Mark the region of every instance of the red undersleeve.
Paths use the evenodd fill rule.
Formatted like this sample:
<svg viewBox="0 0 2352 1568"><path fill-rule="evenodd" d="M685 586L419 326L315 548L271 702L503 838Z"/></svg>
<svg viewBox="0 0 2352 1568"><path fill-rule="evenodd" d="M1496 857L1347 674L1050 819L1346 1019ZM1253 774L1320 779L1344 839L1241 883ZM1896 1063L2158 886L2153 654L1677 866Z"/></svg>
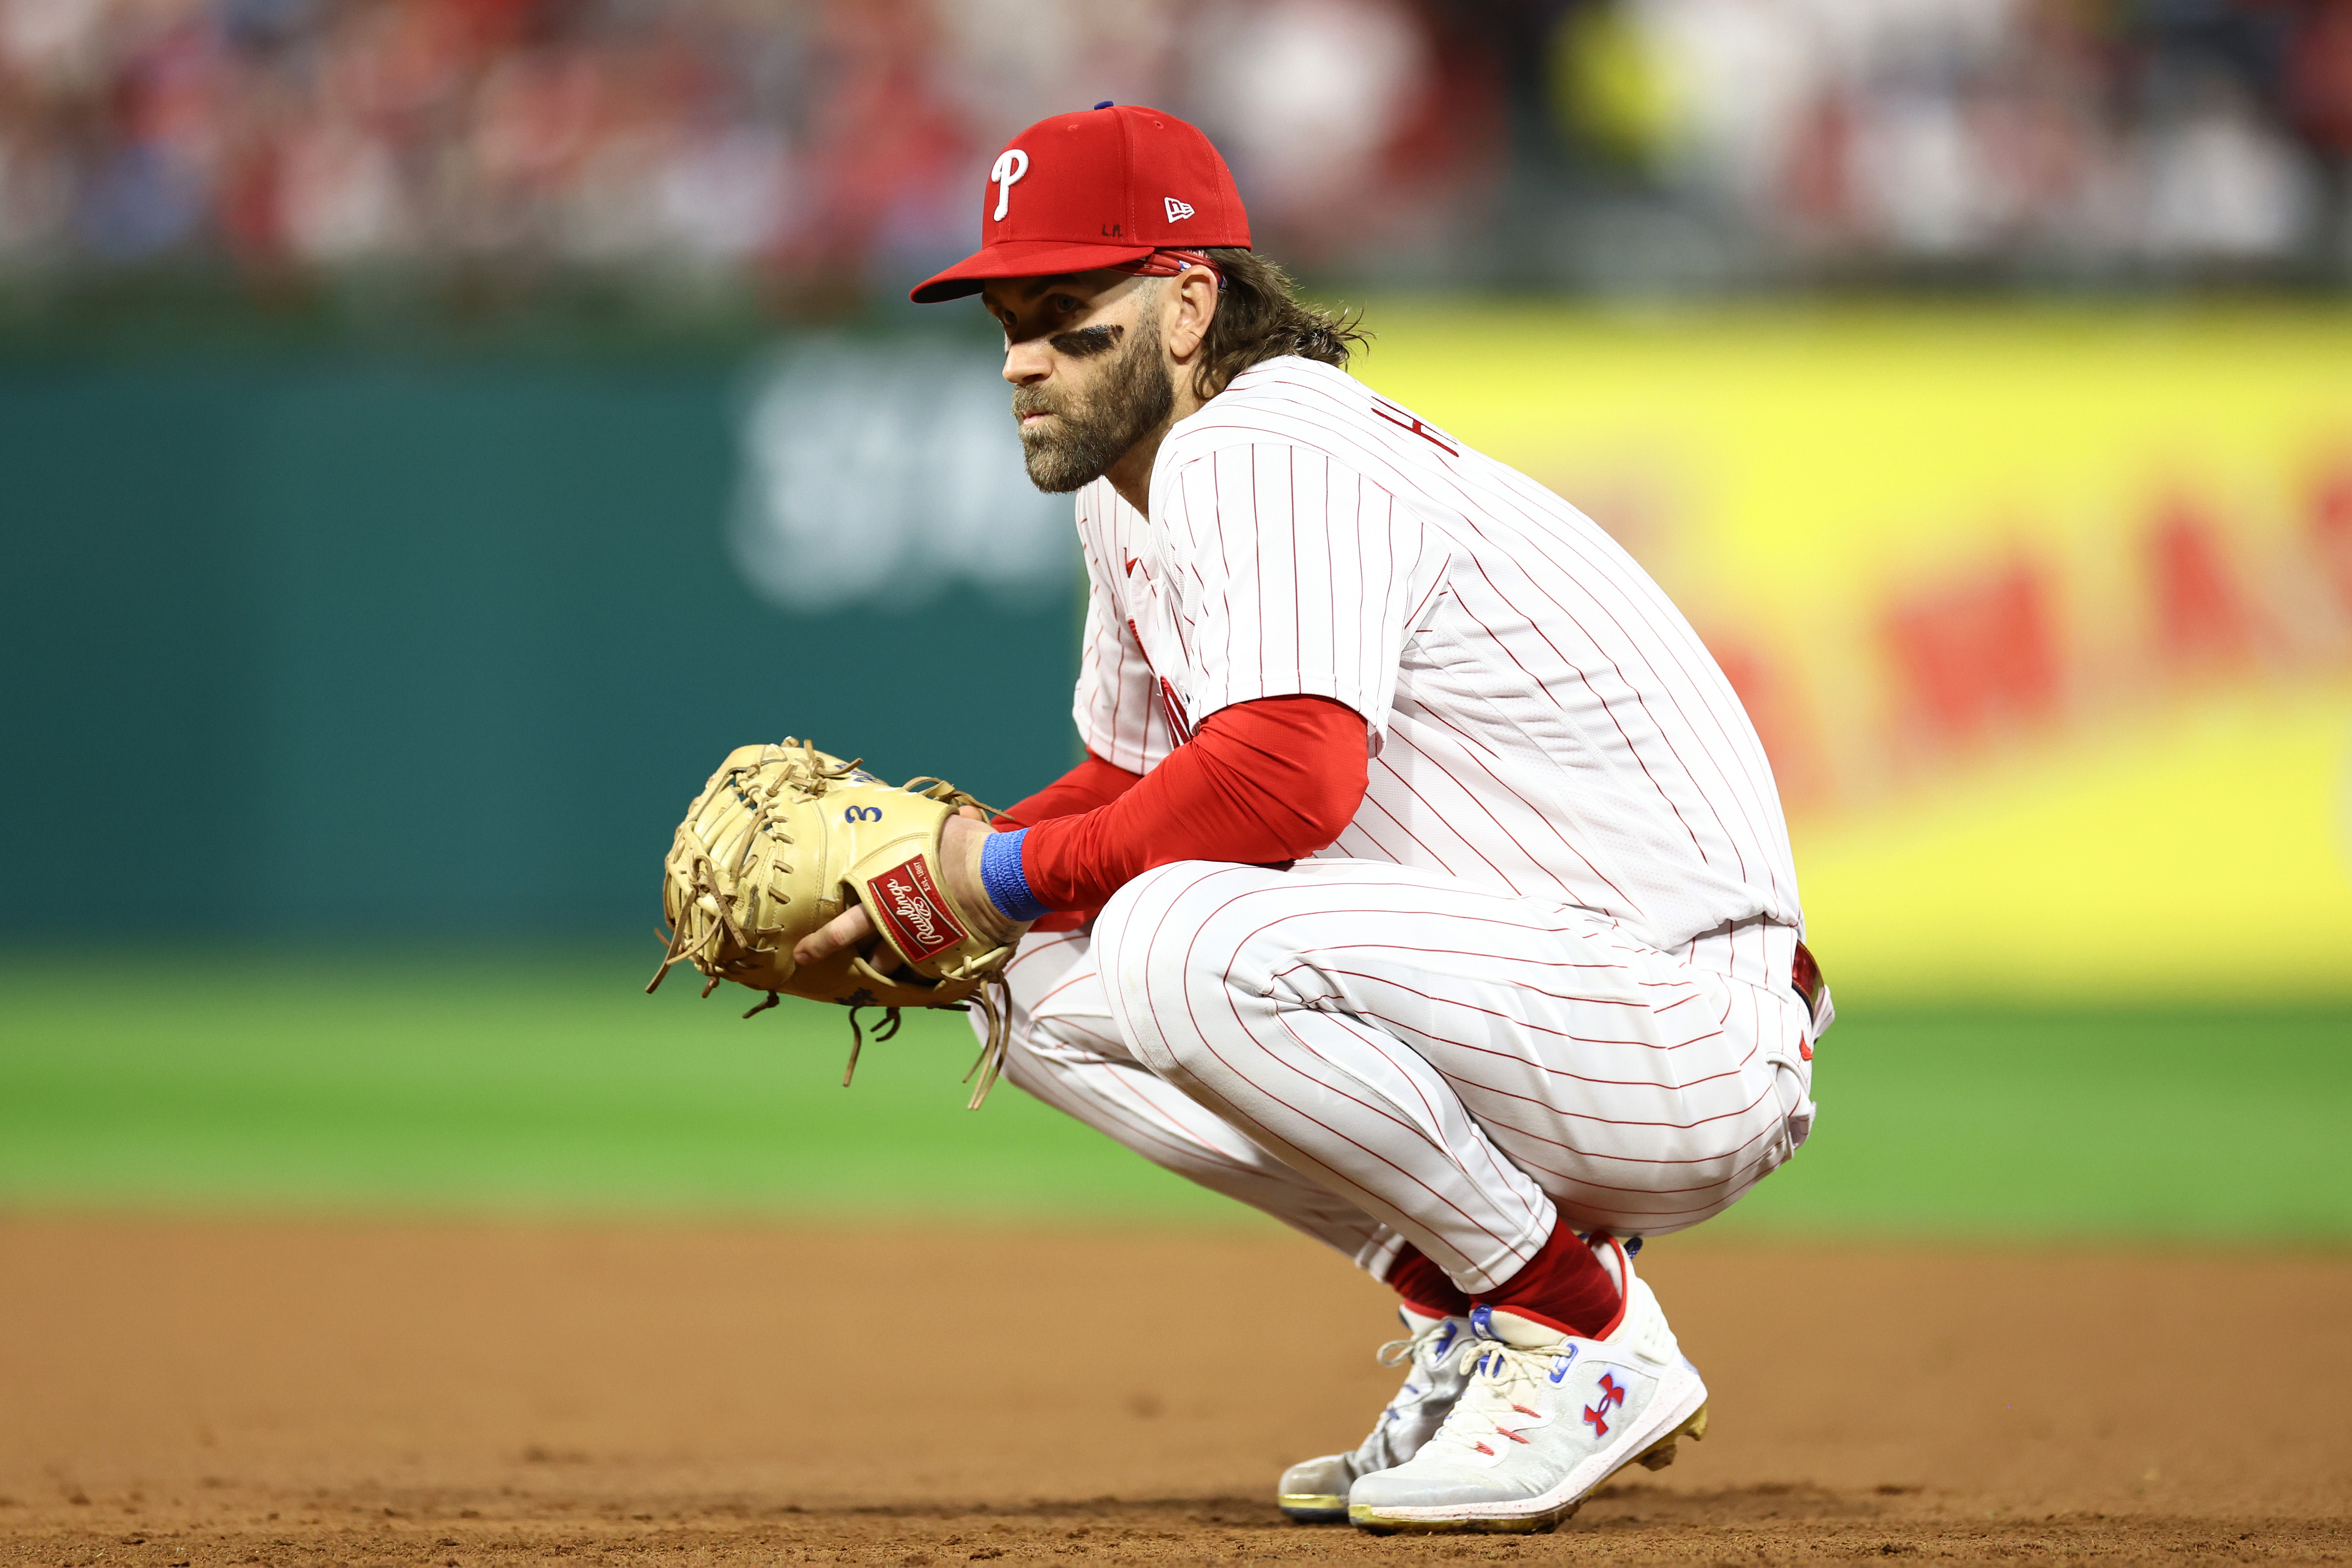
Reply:
<svg viewBox="0 0 2352 1568"><path fill-rule="evenodd" d="M1114 800L1079 814L1051 817L1034 825L1023 845L1023 871L1036 899L1055 910L1096 910L1123 884L1153 867L1190 859L1263 864L1285 863L1330 845L1354 817L1368 784L1367 734L1362 718L1347 706L1318 696L1293 695L1234 705L1210 716L1192 738Z"/></svg>
<svg viewBox="0 0 2352 1568"><path fill-rule="evenodd" d="M1083 813L1111 802L1137 784L1142 776L1126 771L1089 752L1082 761L1059 779L1001 813L992 825L1001 831L1032 827L1044 821ZM1092 908L1047 914L1034 924L1033 930L1047 933L1081 928L1097 911Z"/></svg>
<svg viewBox="0 0 2352 1568"><path fill-rule="evenodd" d="M1135 786L1142 776L1119 768L1089 752L1078 765L1051 784L1001 813L992 824L999 831L1032 827L1047 820L1082 813L1109 803Z"/></svg>

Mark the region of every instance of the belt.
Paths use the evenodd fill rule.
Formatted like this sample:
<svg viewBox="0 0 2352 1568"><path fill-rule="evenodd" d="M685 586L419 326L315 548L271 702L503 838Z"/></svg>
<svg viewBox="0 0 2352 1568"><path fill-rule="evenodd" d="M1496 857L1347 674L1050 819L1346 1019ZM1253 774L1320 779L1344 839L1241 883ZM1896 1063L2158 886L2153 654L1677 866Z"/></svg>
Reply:
<svg viewBox="0 0 2352 1568"><path fill-rule="evenodd" d="M1829 997L1829 989L1817 960L1801 940L1796 946L1792 966L1791 987L1807 1004L1815 1037L1825 1030L1835 1016L1832 1009L1824 1019L1824 1005ZM1809 1061L1812 1056L1811 1041L1801 1042L1801 1056Z"/></svg>

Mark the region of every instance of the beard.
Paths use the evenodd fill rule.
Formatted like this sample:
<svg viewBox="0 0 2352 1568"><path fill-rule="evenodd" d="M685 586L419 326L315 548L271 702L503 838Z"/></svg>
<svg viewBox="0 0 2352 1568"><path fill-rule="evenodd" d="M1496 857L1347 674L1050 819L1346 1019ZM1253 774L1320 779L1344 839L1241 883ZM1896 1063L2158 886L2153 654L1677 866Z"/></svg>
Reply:
<svg viewBox="0 0 2352 1568"><path fill-rule="evenodd" d="M1097 387L1082 394L1035 388L1017 388L1012 400L1015 419L1044 412L1055 416L1045 429L1021 429L1026 471L1034 486L1046 493L1070 493L1103 476L1130 448L1165 421L1174 406L1174 384L1156 332L1136 330L1126 347L1104 371Z"/></svg>

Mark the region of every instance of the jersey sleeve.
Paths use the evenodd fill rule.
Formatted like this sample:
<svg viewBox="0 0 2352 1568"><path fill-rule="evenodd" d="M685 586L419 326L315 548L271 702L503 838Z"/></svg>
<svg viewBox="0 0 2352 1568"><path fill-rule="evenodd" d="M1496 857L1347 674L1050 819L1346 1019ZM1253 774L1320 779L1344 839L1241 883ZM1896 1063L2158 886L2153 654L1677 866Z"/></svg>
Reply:
<svg viewBox="0 0 2352 1568"><path fill-rule="evenodd" d="M1108 563L1115 555L1111 529L1117 519L1106 515L1109 508L1125 507L1107 483L1097 483L1081 494L1078 522L1088 580L1088 597L1073 714L1085 750L1118 768L1138 775L1148 771L1169 755L1173 741L1159 698L1155 676L1114 591Z"/></svg>
<svg viewBox="0 0 2352 1568"><path fill-rule="evenodd" d="M1314 695L1339 701L1360 715L1378 744L1384 735L1405 645L1444 587L1449 555L1441 538L1393 495L1318 450L1287 444L1221 447L1186 463L1168 488L1171 532L1184 543L1183 637L1188 679L1183 703L1194 728L1222 708L1269 696Z"/></svg>

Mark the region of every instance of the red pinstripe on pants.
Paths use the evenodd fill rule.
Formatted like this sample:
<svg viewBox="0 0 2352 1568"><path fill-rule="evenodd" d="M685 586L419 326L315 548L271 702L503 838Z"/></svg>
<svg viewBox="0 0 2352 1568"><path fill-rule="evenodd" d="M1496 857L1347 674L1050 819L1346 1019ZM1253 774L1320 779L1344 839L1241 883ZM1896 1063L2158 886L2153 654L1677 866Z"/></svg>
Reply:
<svg viewBox="0 0 2352 1568"><path fill-rule="evenodd" d="M1167 1166L1261 1208L1380 1270L1404 1237L1474 1293L1509 1277L1550 1235L1556 1213L1622 1234L1661 1234L1719 1213L1788 1155L1811 1125L1810 1066L1799 1054L1808 1023L1801 1000L1641 946L1589 912L1494 893L1429 872L1369 862L1307 861L1287 872L1204 862L1161 867L1123 888L1092 932L1031 939L1013 973L1020 1012L1010 1072L1015 1082Z"/></svg>

